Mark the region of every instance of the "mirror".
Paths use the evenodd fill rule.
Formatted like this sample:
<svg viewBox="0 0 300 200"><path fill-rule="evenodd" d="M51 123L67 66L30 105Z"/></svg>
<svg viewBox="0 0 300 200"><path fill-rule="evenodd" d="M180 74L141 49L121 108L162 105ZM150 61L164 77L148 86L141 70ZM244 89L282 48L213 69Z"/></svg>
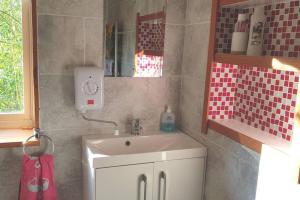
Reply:
<svg viewBox="0 0 300 200"><path fill-rule="evenodd" d="M166 17L165 10L165 0L105 0L105 24L105 29L104 33L105 43L105 64L105 77L162 77L163 58L165 33L165 21Z"/></svg>

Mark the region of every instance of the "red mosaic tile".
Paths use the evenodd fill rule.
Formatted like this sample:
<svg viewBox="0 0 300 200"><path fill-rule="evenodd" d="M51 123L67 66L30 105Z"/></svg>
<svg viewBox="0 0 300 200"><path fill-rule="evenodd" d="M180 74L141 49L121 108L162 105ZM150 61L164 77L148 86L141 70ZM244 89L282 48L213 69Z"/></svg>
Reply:
<svg viewBox="0 0 300 200"><path fill-rule="evenodd" d="M238 70L237 66L231 65L229 64L213 63L212 73L213 75L211 79L211 84L209 101L208 114L212 119L233 119L234 103L234 95L235 93L237 72Z"/></svg>
<svg viewBox="0 0 300 200"><path fill-rule="evenodd" d="M210 91L208 115L210 119L236 119L242 122L288 141L292 140L295 112L296 101L299 81L299 73L287 71L276 70L265 68L261 68L249 66L241 66L226 64L214 63L212 68L211 87Z"/></svg>
<svg viewBox="0 0 300 200"><path fill-rule="evenodd" d="M293 133L293 125L295 109L295 104L298 88L299 76L297 73L286 71L275 70L264 68L241 66L240 65L237 80L237 88L235 96L234 118L241 121L245 121L250 125L258 128L271 134L280 136L282 134L291 136Z"/></svg>
<svg viewBox="0 0 300 200"><path fill-rule="evenodd" d="M161 56L147 55L143 55L142 53L137 55L135 60L137 68L136 66L135 71L135 76L140 77L150 77L148 76L155 77L161 77L162 75L163 57Z"/></svg>
<svg viewBox="0 0 300 200"><path fill-rule="evenodd" d="M135 68L135 76L140 77L161 77L162 75L163 60L163 56L165 29L165 16L156 15L158 16L156 18L152 18L148 20L139 20L144 16L138 16L137 22L138 22L137 28L137 32L136 37L137 47L136 51L139 52L136 54L135 63L136 63Z"/></svg>

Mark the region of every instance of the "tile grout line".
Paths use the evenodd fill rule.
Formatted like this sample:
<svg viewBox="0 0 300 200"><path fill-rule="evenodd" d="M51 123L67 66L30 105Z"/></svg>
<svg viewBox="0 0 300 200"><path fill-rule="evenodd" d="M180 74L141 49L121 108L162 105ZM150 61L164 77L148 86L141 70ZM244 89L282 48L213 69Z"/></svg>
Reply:
<svg viewBox="0 0 300 200"><path fill-rule="evenodd" d="M183 39L181 61L181 70L180 79L179 102L178 101L179 118L180 118L179 125L182 128L180 129L184 129L183 126L182 114L183 102L183 95L184 91L183 88L184 70L184 56L185 46L186 40L185 42L186 30L186 20L188 16L189 0L186 0L185 15L184 19L184 23L183 28L184 26L183 33Z"/></svg>
<svg viewBox="0 0 300 200"><path fill-rule="evenodd" d="M39 76L73 76L73 74L71 73L67 74L69 73L40 73Z"/></svg>
<svg viewBox="0 0 300 200"><path fill-rule="evenodd" d="M65 17L80 18L95 19L105 19L102 17L92 17L84 16L68 15L60 14L44 13L37 13L37 15L42 16L48 16L61 17Z"/></svg>
<svg viewBox="0 0 300 200"><path fill-rule="evenodd" d="M82 19L83 23L83 44L84 42L83 46L84 44L83 49L83 62L85 66L86 62L86 22L85 18Z"/></svg>
<svg viewBox="0 0 300 200"><path fill-rule="evenodd" d="M210 21L201 21L203 22L189 23L185 24L185 26L190 26L199 25L210 24Z"/></svg>
<svg viewBox="0 0 300 200"><path fill-rule="evenodd" d="M166 22L165 25L179 26L184 26L187 24L183 23L172 23Z"/></svg>

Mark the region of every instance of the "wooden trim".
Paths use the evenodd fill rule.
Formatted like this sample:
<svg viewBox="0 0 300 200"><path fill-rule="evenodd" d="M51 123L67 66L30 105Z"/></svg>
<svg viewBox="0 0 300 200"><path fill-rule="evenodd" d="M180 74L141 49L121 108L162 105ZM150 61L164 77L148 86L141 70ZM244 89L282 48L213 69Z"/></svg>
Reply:
<svg viewBox="0 0 300 200"><path fill-rule="evenodd" d="M23 81L24 87L24 116L23 120L25 121L32 120L33 107L32 104L32 84L31 84L33 76L32 75L32 27L30 21L31 23L31 2L28 0L23 0L22 3L22 24L23 46L23 67L24 71L23 76L24 83ZM20 126L20 124L22 124L23 128L32 128L33 124L26 125L18 122L13 125L12 128L16 128L16 126ZM13 119L14 118L10 119L12 125L13 121L17 121L17 118Z"/></svg>
<svg viewBox="0 0 300 200"><path fill-rule="evenodd" d="M212 120L208 120L208 127L227 137L231 138L233 140L257 152L257 153L261 153L262 147L262 142L256 140L243 134L232 129L217 122Z"/></svg>
<svg viewBox="0 0 300 200"><path fill-rule="evenodd" d="M164 21L165 17L165 12L163 11L159 11L161 12L153 13L152 13L148 15L144 15L142 16L138 15L139 17L140 22L153 20L158 19L163 19Z"/></svg>
<svg viewBox="0 0 300 200"><path fill-rule="evenodd" d="M23 142L21 141L17 141L15 142L7 142L1 143L0 141L0 148L12 148L23 147ZM40 142L38 141L31 141L27 143L26 146L39 146L40 144Z"/></svg>
<svg viewBox="0 0 300 200"><path fill-rule="evenodd" d="M0 148L8 148L23 147L23 143L33 134L32 130L17 130L10 129L12 130L7 129L5 130L0 130ZM28 146L38 146L40 145L40 141L36 140L31 140L25 145Z"/></svg>
<svg viewBox="0 0 300 200"><path fill-rule="evenodd" d="M138 53L138 49L139 37L138 37L140 33L139 28L140 22L141 24L140 19L140 13L137 13L136 22L136 36L135 51L136 55Z"/></svg>
<svg viewBox="0 0 300 200"><path fill-rule="evenodd" d="M249 0L219 0L220 7L221 6L223 6L233 4L242 3L247 1Z"/></svg>
<svg viewBox="0 0 300 200"><path fill-rule="evenodd" d="M213 0L212 2L211 19L210 34L208 52L207 65L206 76L204 100L203 108L202 121L202 125L201 129L202 133L207 133L208 124L208 113L209 95L211 76L212 62L214 61L215 47L215 43L217 20L218 0Z"/></svg>
<svg viewBox="0 0 300 200"><path fill-rule="evenodd" d="M39 77L38 70L38 62L37 43L37 9L36 0L32 0L32 33L33 41L32 39L33 47L33 91L34 109L33 114L34 126L35 128L39 128L39 99L38 80L38 75Z"/></svg>
<svg viewBox="0 0 300 200"><path fill-rule="evenodd" d="M38 88L37 77L38 79L37 68L37 46L36 42L37 38L36 22L36 0L22 0L22 23L23 45L23 63L24 71L23 75L24 83L24 112L20 113L0 113L0 129L13 128L31 128L38 127L38 113L36 114L39 111L34 107L37 106L38 108L38 93L37 95Z"/></svg>
<svg viewBox="0 0 300 200"><path fill-rule="evenodd" d="M263 56L254 56L240 55L226 54L219 53L215 54L215 61L221 63L231 64L242 65L247 65L259 67L263 67L290 71L300 71L300 59L294 58L283 57Z"/></svg>
<svg viewBox="0 0 300 200"><path fill-rule="evenodd" d="M145 55L156 56L163 56L163 51L159 51L147 50L142 50L141 52L137 52L137 54Z"/></svg>
<svg viewBox="0 0 300 200"><path fill-rule="evenodd" d="M15 118L11 120L0 120L0 127L1 127L0 131L4 129L11 129L13 127L15 129L21 129L28 128L26 129L30 129L34 128L32 127L34 123L31 119L27 120L23 118L21 119Z"/></svg>

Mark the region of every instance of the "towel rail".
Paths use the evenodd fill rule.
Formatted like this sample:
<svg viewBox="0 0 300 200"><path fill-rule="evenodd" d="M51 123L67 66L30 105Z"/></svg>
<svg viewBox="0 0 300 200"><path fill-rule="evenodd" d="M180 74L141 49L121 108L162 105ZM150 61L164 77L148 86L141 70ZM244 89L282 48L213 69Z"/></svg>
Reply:
<svg viewBox="0 0 300 200"><path fill-rule="evenodd" d="M36 139L40 140L41 137L47 138L46 139L51 143L52 147L52 154L54 154L55 148L53 140L48 136L40 133L40 129L34 129L34 134L27 139L23 144L23 153L26 154L27 154L26 151L26 145L32 138L36 138Z"/></svg>

